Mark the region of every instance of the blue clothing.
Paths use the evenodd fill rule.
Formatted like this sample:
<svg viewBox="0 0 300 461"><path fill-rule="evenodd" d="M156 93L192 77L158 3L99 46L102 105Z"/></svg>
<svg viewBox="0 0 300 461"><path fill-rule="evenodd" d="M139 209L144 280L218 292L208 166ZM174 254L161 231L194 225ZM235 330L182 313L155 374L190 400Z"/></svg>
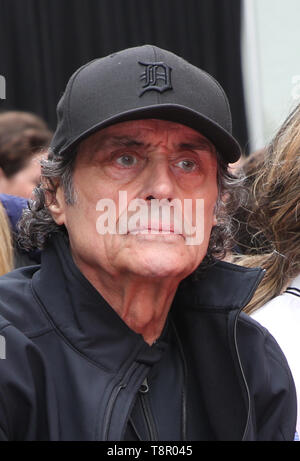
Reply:
<svg viewBox="0 0 300 461"><path fill-rule="evenodd" d="M17 224L21 217L24 209L28 207L28 200L22 197L19 197L6 194L0 194L0 200L5 210L9 220L13 234L14 239L17 236L18 232ZM23 249L18 246L17 239L15 239L15 244L17 251L15 256L16 262L15 260L16 267L20 266L33 264L40 263L40 250L27 251ZM25 262L24 257L28 259ZM21 260L18 262L19 258Z"/></svg>
<svg viewBox="0 0 300 461"><path fill-rule="evenodd" d="M11 224L12 230L17 233L17 224L21 216L24 209L28 207L28 200L24 198L10 195L6 194L0 194L0 200L5 209L8 217Z"/></svg>

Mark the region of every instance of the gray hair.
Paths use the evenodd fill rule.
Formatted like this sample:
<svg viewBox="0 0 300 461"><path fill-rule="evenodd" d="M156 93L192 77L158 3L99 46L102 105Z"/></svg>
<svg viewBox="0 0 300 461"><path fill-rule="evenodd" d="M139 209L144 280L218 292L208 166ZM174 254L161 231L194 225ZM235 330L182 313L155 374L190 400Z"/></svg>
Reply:
<svg viewBox="0 0 300 461"><path fill-rule="evenodd" d="M72 152L67 158L56 156L50 151L47 159L41 160L41 175L42 181L34 190L34 200L29 201L28 209L24 210L21 218L18 224L18 245L26 250L44 249L50 237L56 233L62 233L68 235L65 226L60 226L56 224L49 210L49 206L55 198L55 194L58 184L62 186L66 203L71 206L75 204L75 193L73 185L73 173L75 161L77 155L76 151Z"/></svg>
<svg viewBox="0 0 300 461"><path fill-rule="evenodd" d="M67 236L67 231L64 225L60 226L54 221L49 210L49 205L55 198L56 186L61 185L63 189L66 203L71 206L76 202L76 192L73 186L73 173L77 152L78 151L74 151L65 157L58 156L50 152L47 160L41 161L41 175L42 179L41 183L34 191L35 200L29 202L29 208L25 210L19 223L19 234L18 241L20 246L26 250L39 249L45 248L49 239L53 234L62 233ZM240 206L243 195L242 179L234 176L228 170L228 166L217 152L218 168L218 197L215 210L218 222L213 228L210 239L207 254L204 262L210 262L216 259L222 259L233 246L235 231L235 222L233 218L236 209ZM49 204L49 196L51 199Z"/></svg>

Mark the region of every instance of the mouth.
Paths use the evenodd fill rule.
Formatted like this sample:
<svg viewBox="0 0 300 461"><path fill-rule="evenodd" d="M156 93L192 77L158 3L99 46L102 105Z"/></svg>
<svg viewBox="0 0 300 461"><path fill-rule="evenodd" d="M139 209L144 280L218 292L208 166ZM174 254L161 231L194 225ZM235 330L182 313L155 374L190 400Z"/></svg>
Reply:
<svg viewBox="0 0 300 461"><path fill-rule="evenodd" d="M185 238L182 233L175 232L174 226L172 225L168 226L158 225L153 225L151 226L143 226L134 228L129 230L127 234L128 235L136 235L141 236L146 238L149 237L153 236L154 238L157 236L167 236L175 238L175 237L179 237L185 239Z"/></svg>
<svg viewBox="0 0 300 461"><path fill-rule="evenodd" d="M129 230L128 233L140 233L142 232L146 234L149 233L157 234L158 233L175 233L174 230L174 226L166 227L160 225L158 226L142 226L134 228Z"/></svg>

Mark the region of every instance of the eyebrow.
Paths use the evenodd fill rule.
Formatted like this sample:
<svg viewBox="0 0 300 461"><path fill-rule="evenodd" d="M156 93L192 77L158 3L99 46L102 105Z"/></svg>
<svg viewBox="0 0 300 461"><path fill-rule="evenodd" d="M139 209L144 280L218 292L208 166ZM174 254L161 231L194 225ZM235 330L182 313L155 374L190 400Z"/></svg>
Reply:
<svg viewBox="0 0 300 461"><path fill-rule="evenodd" d="M148 143L143 143L145 142L140 141L134 137L126 136L116 136L112 138L111 139L111 144L114 145L119 145L127 147L145 147L149 145Z"/></svg>
<svg viewBox="0 0 300 461"><path fill-rule="evenodd" d="M112 137L109 137L107 144L110 145L123 145L127 147L136 146L147 147L145 146L151 145L138 140L134 137L128 136L116 136ZM200 138L201 139L195 139L195 141L188 142L182 142L177 145L180 149L205 149L209 148L212 151L213 147L210 142L204 139Z"/></svg>
<svg viewBox="0 0 300 461"><path fill-rule="evenodd" d="M185 150L208 150L211 152L215 151L214 150L214 148L212 144L205 140L201 139L200 140L192 142L184 142L179 144L180 149Z"/></svg>
<svg viewBox="0 0 300 461"><path fill-rule="evenodd" d="M148 145L143 142L138 140L134 137L130 136L123 135L125 136L112 136L108 135L98 140L95 146L96 149L100 147L102 148L105 147L123 146L128 147L143 147Z"/></svg>
<svg viewBox="0 0 300 461"><path fill-rule="evenodd" d="M108 134L98 139L94 146L94 151L96 151L100 148L119 147L119 146L130 147L140 147L147 148L152 144L138 140L136 136L130 135L112 136ZM190 140L192 141L181 142L176 145L176 148L179 148L181 150L209 150L210 152L214 152L214 147L208 140L201 138L195 137L197 138Z"/></svg>

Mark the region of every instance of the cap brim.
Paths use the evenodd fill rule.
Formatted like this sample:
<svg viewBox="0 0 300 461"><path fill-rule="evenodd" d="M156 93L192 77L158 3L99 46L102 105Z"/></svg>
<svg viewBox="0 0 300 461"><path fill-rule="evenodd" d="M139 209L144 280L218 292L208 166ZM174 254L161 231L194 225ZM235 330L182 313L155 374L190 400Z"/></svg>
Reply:
<svg viewBox="0 0 300 461"><path fill-rule="evenodd" d="M206 137L213 143L221 157L228 163L234 163L240 158L241 152L241 148L237 140L226 131L218 124L206 117L184 106L171 104L160 104L158 105L151 105L146 107L136 108L132 110L124 112L100 122L82 133L78 137L71 140L59 153L60 155L68 151L85 138L98 130L117 123L125 121L129 121L153 118L181 123L194 129Z"/></svg>

